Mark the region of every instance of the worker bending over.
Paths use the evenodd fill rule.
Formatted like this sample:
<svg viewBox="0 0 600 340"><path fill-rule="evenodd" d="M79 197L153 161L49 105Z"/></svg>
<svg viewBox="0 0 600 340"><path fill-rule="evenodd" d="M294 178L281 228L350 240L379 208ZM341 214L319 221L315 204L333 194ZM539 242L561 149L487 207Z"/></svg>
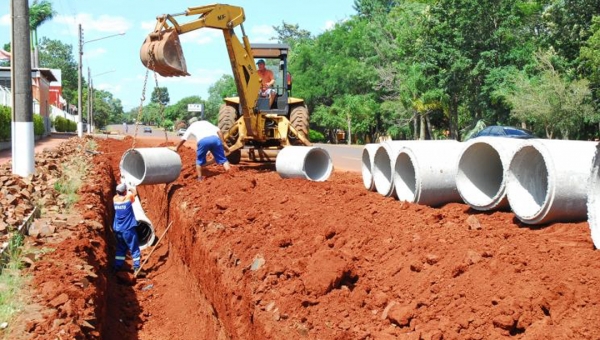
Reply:
<svg viewBox="0 0 600 340"><path fill-rule="evenodd" d="M181 141L174 147L170 147L170 149L176 152L181 146L190 136L194 136L197 142L197 148L196 169L199 182L205 178L202 175L202 167L207 165L206 157L209 150L212 154L216 163L222 165L226 171L229 171L231 167L224 153L230 151L226 143L223 135L219 128L207 121L201 120L203 121L197 121L191 124L183 135Z"/></svg>

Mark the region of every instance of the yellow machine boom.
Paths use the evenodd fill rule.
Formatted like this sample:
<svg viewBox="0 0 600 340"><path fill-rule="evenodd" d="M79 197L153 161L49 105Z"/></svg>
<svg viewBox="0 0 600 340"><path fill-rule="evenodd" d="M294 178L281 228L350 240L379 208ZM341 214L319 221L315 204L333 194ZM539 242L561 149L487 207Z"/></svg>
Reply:
<svg viewBox="0 0 600 340"><path fill-rule="evenodd" d="M261 81L257 71L251 46L242 24L245 20L244 10L240 7L221 4L215 4L206 6L190 7L183 13L162 15L158 17L154 30L148 35L143 44L140 53L142 63L148 68L166 77L189 75L178 35L202 28L210 28L222 30L225 41L239 97L240 119L225 133L226 137L237 136L235 143L230 147L231 151L241 148L250 141L256 146L268 141L272 145L272 139L278 139L280 146L290 145L288 138L289 134L305 145L311 145L304 132L297 131L288 119L289 115L274 114L258 108L259 93L261 85ZM179 16L197 16L194 20L184 23L179 23L175 18ZM242 32L242 42L238 39L234 31L239 25ZM278 128L269 130L265 128L272 121L276 122Z"/></svg>

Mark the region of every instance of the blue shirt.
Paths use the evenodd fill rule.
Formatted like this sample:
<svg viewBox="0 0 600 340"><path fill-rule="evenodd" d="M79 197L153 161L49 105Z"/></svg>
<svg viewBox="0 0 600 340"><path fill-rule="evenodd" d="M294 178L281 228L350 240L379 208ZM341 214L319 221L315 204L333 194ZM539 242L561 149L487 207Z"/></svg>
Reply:
<svg viewBox="0 0 600 340"><path fill-rule="evenodd" d="M132 203L128 198L125 202L114 202L115 216L113 226L114 231L122 231L132 229L137 226L137 221L134 214L133 210Z"/></svg>

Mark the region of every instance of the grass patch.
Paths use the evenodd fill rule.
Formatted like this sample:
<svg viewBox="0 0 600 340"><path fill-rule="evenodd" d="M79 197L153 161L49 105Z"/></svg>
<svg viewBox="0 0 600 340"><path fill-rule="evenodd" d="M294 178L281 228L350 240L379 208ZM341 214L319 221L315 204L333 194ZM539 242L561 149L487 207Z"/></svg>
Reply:
<svg viewBox="0 0 600 340"><path fill-rule="evenodd" d="M10 240L9 245L3 256L5 256L7 261L2 268L0 275L0 324L5 323L10 323L15 314L21 310L24 305L24 301L20 298L23 287L27 279L21 272L22 266L21 260L23 240L23 235L16 233Z"/></svg>
<svg viewBox="0 0 600 340"><path fill-rule="evenodd" d="M83 182L83 180L90 166L90 164L83 158L75 157L70 159L70 161L63 166L63 170L61 176L54 184L54 189L61 194L61 200L65 202L67 212L69 212L73 206L79 199L79 197L77 193ZM93 143L93 146L98 147L93 140L87 144Z"/></svg>
<svg viewBox="0 0 600 340"><path fill-rule="evenodd" d="M92 140L88 140L86 144L86 149L89 150L96 150L98 147L98 145L95 140L91 139Z"/></svg>

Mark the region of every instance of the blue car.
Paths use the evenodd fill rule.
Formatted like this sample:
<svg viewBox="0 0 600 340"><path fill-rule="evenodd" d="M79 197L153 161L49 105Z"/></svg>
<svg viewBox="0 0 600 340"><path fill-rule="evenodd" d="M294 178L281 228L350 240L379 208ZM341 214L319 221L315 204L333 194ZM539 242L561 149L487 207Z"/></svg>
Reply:
<svg viewBox="0 0 600 340"><path fill-rule="evenodd" d="M504 137L521 139L525 139L538 138L530 131L525 129L509 126L488 126L473 136L472 138L482 137L483 136L500 137Z"/></svg>

